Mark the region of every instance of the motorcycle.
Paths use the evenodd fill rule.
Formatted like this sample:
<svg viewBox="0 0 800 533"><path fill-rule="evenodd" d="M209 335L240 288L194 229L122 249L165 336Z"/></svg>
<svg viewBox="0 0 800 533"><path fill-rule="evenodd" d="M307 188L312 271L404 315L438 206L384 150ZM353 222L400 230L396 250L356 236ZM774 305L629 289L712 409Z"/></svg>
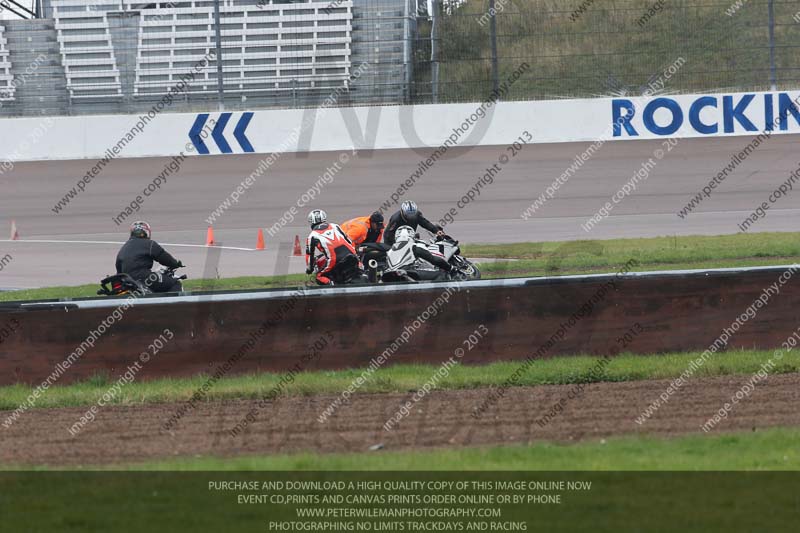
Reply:
<svg viewBox="0 0 800 533"><path fill-rule="evenodd" d="M373 282L391 282L406 281L415 282L424 281L475 280L480 279L481 275L480 271L476 265L462 256L458 241L447 235L441 235L433 237L426 243L420 240L415 241L411 246L391 247L383 243L363 243L358 250L367 269L368 279ZM447 273L425 260L416 258L411 247L415 246L424 245L429 252L444 259L453 267L452 273Z"/></svg>
<svg viewBox="0 0 800 533"><path fill-rule="evenodd" d="M123 273L105 277L100 283L101 287L97 292L98 295L115 296L125 295L134 293L140 296L153 293L153 291L142 282L134 279L127 274ZM162 277L170 276L179 281L187 279L187 275L182 275L178 277L173 276L178 268L169 268L165 267L159 271Z"/></svg>
<svg viewBox="0 0 800 533"><path fill-rule="evenodd" d="M387 254L391 247L387 244L383 243L363 243L357 248L357 252L365 268L368 280L372 283L378 283L382 274L388 268L387 261Z"/></svg>

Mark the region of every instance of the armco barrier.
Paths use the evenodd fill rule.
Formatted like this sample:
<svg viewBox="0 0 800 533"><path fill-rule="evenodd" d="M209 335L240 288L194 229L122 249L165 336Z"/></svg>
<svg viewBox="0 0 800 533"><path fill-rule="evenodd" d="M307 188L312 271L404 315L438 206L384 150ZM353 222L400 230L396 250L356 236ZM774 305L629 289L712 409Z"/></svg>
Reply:
<svg viewBox="0 0 800 533"><path fill-rule="evenodd" d="M644 354L705 349L790 267L755 268L516 279L472 282L460 285L436 284L318 289L301 294L288 290L140 299L58 379L62 383L85 379L99 372L115 377L136 361L152 340L168 327L175 337L142 367L138 379L214 374L219 368L230 374L290 370L316 340L330 332L333 339L320 357L312 358L304 369L338 369L366 366L388 348L392 351L386 363L439 363L451 357L457 348L467 349L464 340L482 323L490 333L460 360L467 365L500 360L522 360L537 352L541 358L579 354L614 355L623 350L620 338L633 328L640 330L624 350ZM42 382L123 300L108 299L67 302L13 303L0 305L0 323L17 322L19 327L0 344L0 384ZM731 336L726 348L776 348L797 327L800 304L799 283L792 278ZM271 318L276 323L259 334L260 325Z"/></svg>

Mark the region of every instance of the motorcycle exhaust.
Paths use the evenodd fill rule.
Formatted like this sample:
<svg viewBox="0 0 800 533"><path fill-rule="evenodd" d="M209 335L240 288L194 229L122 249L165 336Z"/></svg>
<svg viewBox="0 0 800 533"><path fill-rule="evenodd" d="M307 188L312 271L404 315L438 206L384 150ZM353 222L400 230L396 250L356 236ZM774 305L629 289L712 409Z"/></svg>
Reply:
<svg viewBox="0 0 800 533"><path fill-rule="evenodd" d="M367 262L368 269L367 270L367 277L369 282L374 283L378 282L379 275L377 271L378 262L374 259L369 259Z"/></svg>

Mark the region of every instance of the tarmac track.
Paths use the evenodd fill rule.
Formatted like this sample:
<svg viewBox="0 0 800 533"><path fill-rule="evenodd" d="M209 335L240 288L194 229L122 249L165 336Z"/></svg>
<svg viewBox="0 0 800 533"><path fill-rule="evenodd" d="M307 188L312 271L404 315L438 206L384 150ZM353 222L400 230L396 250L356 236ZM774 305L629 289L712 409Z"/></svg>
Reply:
<svg viewBox="0 0 800 533"><path fill-rule="evenodd" d="M189 277L255 275L302 271L302 259L287 260L295 235L306 236L305 215L310 208L323 207L334 221L367 214L379 207L430 152L407 150L386 150L349 153L348 160L311 202L298 208L299 216L274 236L267 235L267 252L219 249L210 255L204 245L208 217L259 164L259 155L191 157L157 192L145 200L139 211L118 225L112 220L170 163L170 158L115 159L58 215L51 208L96 162L90 161L17 162L14 169L0 176L0 229L6 234L15 218L22 241L0 243L0 257L9 254L14 258L0 270L0 289L92 282L113 270L113 259L131 219L147 219L154 227L157 241L191 246L169 248L189 266ZM449 232L467 244L673 235L737 233L737 225L800 165L796 135L780 135L764 143L691 214L683 219L675 214L750 141L749 137L679 140L631 195L615 205L611 215L588 233L581 228L659 148L666 149L661 141L606 142L530 220L523 220L522 213L589 146L585 143L529 145L482 189L478 199L460 210ZM258 227L270 228L343 154L320 152L308 154L286 154L214 223L216 240L224 246L253 249ZM507 150L497 146L452 150L453 156L432 166L403 197L416 200L429 218L437 219L452 207ZM800 195L794 191L780 200L750 231L796 231ZM98 241L102 242L23 242L28 239L51 241Z"/></svg>
<svg viewBox="0 0 800 533"><path fill-rule="evenodd" d="M174 428L164 431L163 426L182 404L153 404L102 407L96 418L74 437L67 431L88 408L36 409L26 412L8 429L0 429L0 463L56 466L118 464L183 457L246 455L307 452L362 452L379 443L385 451L528 443L542 441L570 442L634 434L645 434L665 437L702 432L701 426L750 379L747 375L695 379L683 387L643 425L635 423L642 410L669 386L669 380L590 384L576 398L567 400L563 411L542 427L536 421L561 399L575 394L575 385L524 387L512 388L477 420L470 416L474 407L484 401L491 389L430 392L395 428L387 432L383 426L412 394L356 394L323 424L317 418L337 396L323 395L280 398L255 412L255 421L233 438L229 433L257 403L251 400L202 403L182 417ZM711 432L756 431L771 427L800 425L800 412L796 408L800 395L800 374L775 375L762 382ZM0 411L0 421L10 413Z"/></svg>

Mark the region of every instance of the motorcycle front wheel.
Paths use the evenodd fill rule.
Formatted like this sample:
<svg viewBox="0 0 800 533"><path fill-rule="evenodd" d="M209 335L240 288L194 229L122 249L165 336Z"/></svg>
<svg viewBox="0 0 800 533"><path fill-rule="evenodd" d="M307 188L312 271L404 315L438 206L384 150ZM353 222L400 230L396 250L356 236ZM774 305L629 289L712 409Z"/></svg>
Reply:
<svg viewBox="0 0 800 533"><path fill-rule="evenodd" d="M454 256L455 266L464 277L469 280L477 280L481 279L481 273L479 269L475 264L468 260L460 256Z"/></svg>

